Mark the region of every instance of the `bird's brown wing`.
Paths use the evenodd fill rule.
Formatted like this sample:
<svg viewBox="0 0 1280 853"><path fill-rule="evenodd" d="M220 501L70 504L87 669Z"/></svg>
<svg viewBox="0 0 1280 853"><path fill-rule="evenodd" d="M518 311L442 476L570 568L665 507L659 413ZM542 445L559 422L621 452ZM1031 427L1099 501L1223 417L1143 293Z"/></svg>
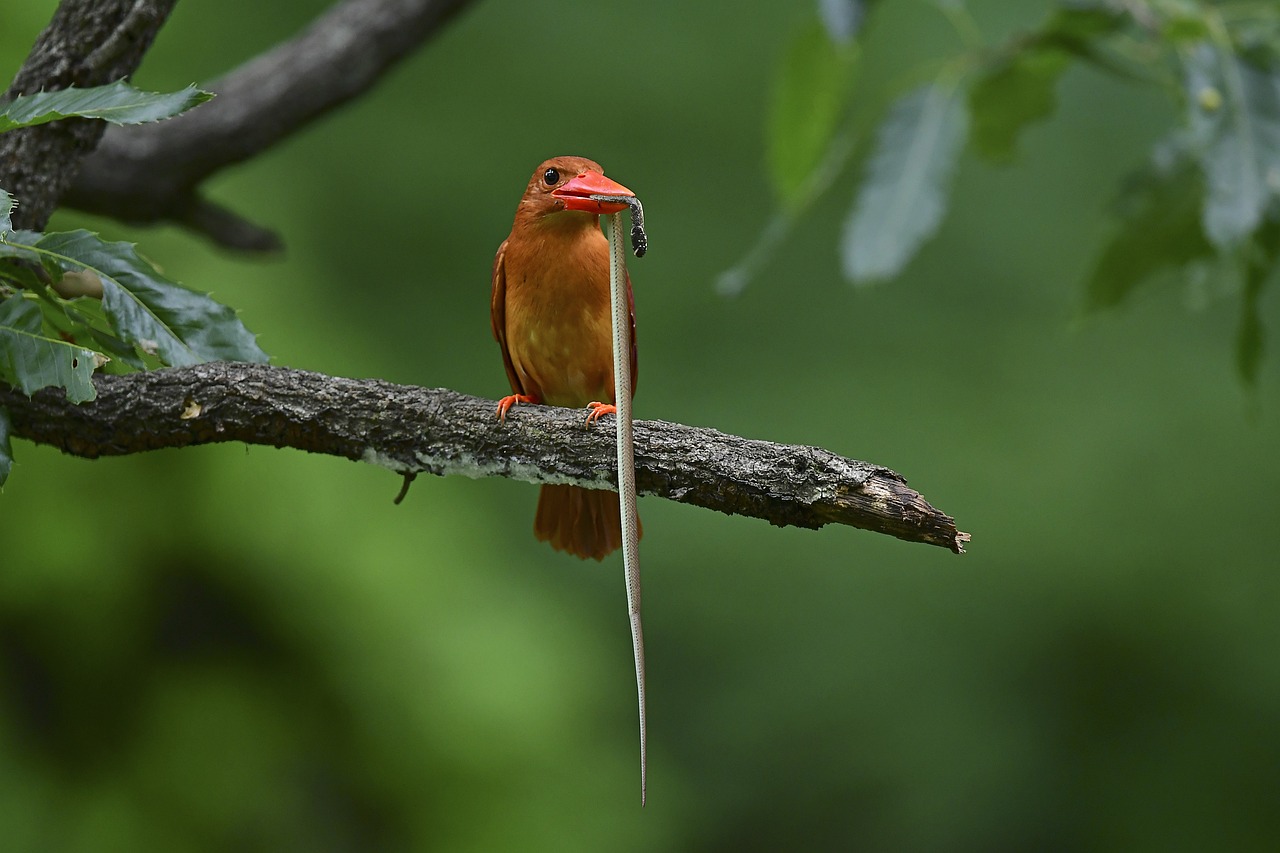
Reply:
<svg viewBox="0 0 1280 853"><path fill-rule="evenodd" d="M493 333L501 349L505 368L512 390L519 395L525 393L511 359L506 339L506 280L504 259L507 246L505 239L495 255L492 276L491 312L491 321Z"/></svg>

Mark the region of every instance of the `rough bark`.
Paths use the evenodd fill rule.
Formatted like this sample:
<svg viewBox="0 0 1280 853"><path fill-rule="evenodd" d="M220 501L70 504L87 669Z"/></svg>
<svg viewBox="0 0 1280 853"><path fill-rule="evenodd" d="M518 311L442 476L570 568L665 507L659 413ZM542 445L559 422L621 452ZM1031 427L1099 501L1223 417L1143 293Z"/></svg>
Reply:
<svg viewBox="0 0 1280 853"><path fill-rule="evenodd" d="M177 0L63 0L6 93L6 100L21 94L107 84L132 75ZM105 130L104 122L72 119L0 135L0 185L21 203L12 214L15 227L42 230L81 167L82 160L95 146Z"/></svg>
<svg viewBox="0 0 1280 853"><path fill-rule="evenodd" d="M66 204L87 211L135 223L176 222L228 248L250 251L268 251L280 248L279 236L203 198L199 186L219 169L250 159L335 108L366 92L389 70L447 24L470 0L346 0L319 17L300 35L273 48L206 86L220 97L180 117L156 124L110 128L66 197Z"/></svg>
<svg viewBox="0 0 1280 853"><path fill-rule="evenodd" d="M227 441L293 448L377 464L409 478L419 473L509 477L530 482L572 483L597 488L616 488L616 459L611 418L586 431L583 412L542 406L517 406L502 425L495 420L495 402L445 390L332 377L312 372L252 364L215 363L186 368L96 378L97 400L76 406L50 388L31 397L0 384L0 403L11 415L14 435L87 458ZM729 513L758 517L774 524L813 528L839 523L962 552L970 536L957 530L952 518L933 508L894 471L816 448L745 439L713 430L659 421L637 421L634 428L638 492Z"/></svg>

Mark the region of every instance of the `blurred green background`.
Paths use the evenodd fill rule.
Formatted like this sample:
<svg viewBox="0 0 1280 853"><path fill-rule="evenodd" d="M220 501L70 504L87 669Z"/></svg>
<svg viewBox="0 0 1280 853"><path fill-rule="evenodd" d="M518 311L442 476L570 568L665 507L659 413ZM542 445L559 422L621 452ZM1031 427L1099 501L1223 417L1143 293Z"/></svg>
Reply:
<svg viewBox="0 0 1280 853"><path fill-rule="evenodd" d="M535 487L506 480L419 479L402 506L391 505L400 481L381 469L302 453L228 445L89 462L16 441L17 464L0 502L0 837L6 850L1143 850L1270 849L1280 835L1280 584L1273 542L1280 486L1278 357L1267 354L1256 392L1242 390L1231 363L1239 300L1214 288L1147 287L1118 312L1081 319L1079 283L1109 230L1108 200L1170 120L1158 98L1077 69L1064 78L1057 115L1025 134L1016 164L998 169L965 155L944 227L899 281L858 293L840 280L836 243L857 177L846 173L738 299L717 297L712 281L748 249L773 209L762 162L768 88L788 36L813 17L812 3L620 4L483 0L361 101L213 183L214 197L283 232L289 251L269 262L230 257L176 230L139 230L64 213L53 223L134 240L171 275L236 306L278 364L496 396L508 389L488 318L490 262L533 166L555 153L590 155L645 200L652 252L633 264L642 370L635 413L779 441L812 444L893 467L975 537L966 556L849 529L792 530L649 498L641 502L650 700L650 805L640 810L634 690L620 560L582 564L532 540ZM325 1L180 3L136 79L146 89L207 82L305 24ZM956 35L928 1L903 0L878 7L859 85L871 117L926 64L957 51ZM0 72L10 78L57 3L29 0L3 10ZM1048 3L970 3L991 40L1043 17ZM608 52L619 44L636 60L628 78ZM1262 306L1275 339L1276 289Z"/></svg>

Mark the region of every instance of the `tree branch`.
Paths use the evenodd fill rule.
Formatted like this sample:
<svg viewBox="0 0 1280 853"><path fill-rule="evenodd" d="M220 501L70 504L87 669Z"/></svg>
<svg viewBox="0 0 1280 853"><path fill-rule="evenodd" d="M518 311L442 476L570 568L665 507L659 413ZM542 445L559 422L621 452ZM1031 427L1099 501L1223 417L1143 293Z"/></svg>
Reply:
<svg viewBox="0 0 1280 853"><path fill-rule="evenodd" d="M177 0L63 0L5 95L6 101L20 94L105 84L132 75ZM104 122L71 119L0 135L0 184L21 203L12 216L16 227L41 231L80 168L83 157L94 148L103 134Z"/></svg>
<svg viewBox="0 0 1280 853"><path fill-rule="evenodd" d="M199 193L200 184L220 169L247 160L369 89L393 66L439 30L472 0L346 0L319 17L300 35L255 58L208 86L221 97L180 117L157 124L110 128L65 198L67 204L86 211L136 223L176 222L228 248L250 251L272 251L281 247L279 236L208 202Z"/></svg>
<svg viewBox="0 0 1280 853"><path fill-rule="evenodd" d="M583 412L552 407L519 405L502 425L495 420L495 402L445 390L332 377L312 372L245 363L211 363L191 367L95 378L98 398L77 406L51 388L29 397L0 383L0 405L10 412L14 435L88 458L226 441L294 448L372 463L408 477L424 472L438 475L501 476L537 483L569 483L597 488L616 488L616 458L611 428L583 429ZM844 458L822 449L745 439L709 429L656 421L635 423L635 459L639 492L724 512L762 518L774 524L815 528L837 522L962 552L970 536L957 530L953 519L933 508L896 473L884 467Z"/></svg>

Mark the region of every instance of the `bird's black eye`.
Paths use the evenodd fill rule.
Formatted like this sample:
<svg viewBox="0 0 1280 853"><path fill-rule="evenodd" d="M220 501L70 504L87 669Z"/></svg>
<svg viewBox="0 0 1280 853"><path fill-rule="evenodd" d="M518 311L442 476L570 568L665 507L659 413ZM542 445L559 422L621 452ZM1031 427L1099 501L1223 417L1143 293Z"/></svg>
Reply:
<svg viewBox="0 0 1280 853"><path fill-rule="evenodd" d="M549 186L553 186L559 182L560 176L558 170L551 168L544 173L543 178L545 184Z"/></svg>

